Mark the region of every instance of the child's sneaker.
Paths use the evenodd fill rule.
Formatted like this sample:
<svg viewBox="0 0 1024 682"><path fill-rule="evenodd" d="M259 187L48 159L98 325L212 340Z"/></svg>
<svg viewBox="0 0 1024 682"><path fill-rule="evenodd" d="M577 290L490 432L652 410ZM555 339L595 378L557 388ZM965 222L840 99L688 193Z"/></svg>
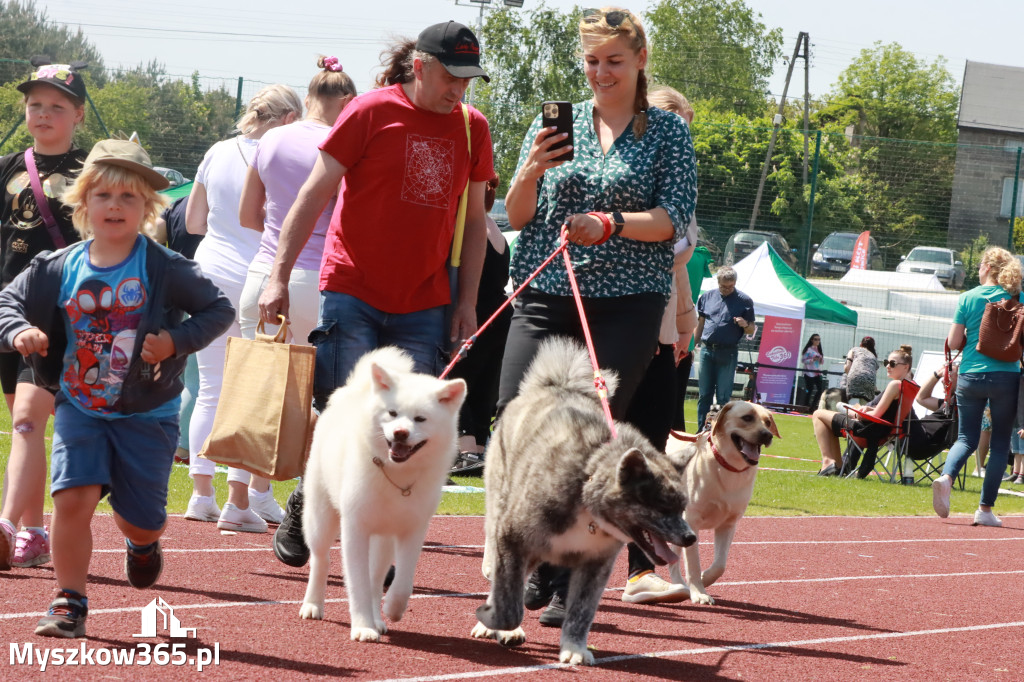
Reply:
<svg viewBox="0 0 1024 682"><path fill-rule="evenodd" d="M184 516L185 519L208 522L216 522L220 517L221 511L217 504L214 496L201 496L194 493L190 498L186 512Z"/></svg>
<svg viewBox="0 0 1024 682"><path fill-rule="evenodd" d="M23 568L38 566L50 561L51 559L48 537L45 531L41 533L34 529L26 529L17 533L14 555L10 562L12 566Z"/></svg>
<svg viewBox="0 0 1024 682"><path fill-rule="evenodd" d="M233 504L229 502L224 507L217 524L219 529L257 533L265 533L268 529L267 523L250 508L243 510L238 508Z"/></svg>
<svg viewBox="0 0 1024 682"><path fill-rule="evenodd" d="M271 488L262 493L249 489L249 508L268 523L279 524L284 520L285 513L274 497Z"/></svg>
<svg viewBox="0 0 1024 682"><path fill-rule="evenodd" d="M16 542L16 529L11 525L5 521L0 521L0 570L10 570Z"/></svg>
<svg viewBox="0 0 1024 682"><path fill-rule="evenodd" d="M143 552L136 551L126 540L125 575L130 585L139 589L147 588L155 584L162 571L162 553L159 541L155 542L150 550Z"/></svg>
<svg viewBox="0 0 1024 682"><path fill-rule="evenodd" d="M67 590L58 590L56 597L50 606L47 615L40 619L34 633L39 636L73 638L85 637L85 626L88 610L87 599L75 591Z"/></svg>

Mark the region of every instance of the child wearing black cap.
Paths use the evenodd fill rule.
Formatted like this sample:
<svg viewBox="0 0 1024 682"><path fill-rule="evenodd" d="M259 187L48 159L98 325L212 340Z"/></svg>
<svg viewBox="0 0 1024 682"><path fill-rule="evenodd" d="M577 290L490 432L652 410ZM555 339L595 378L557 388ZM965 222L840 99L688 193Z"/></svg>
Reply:
<svg viewBox="0 0 1024 682"><path fill-rule="evenodd" d="M30 363L39 384L57 392L51 467L53 564L59 590L46 616L39 621L35 634L56 637L84 637L88 604L85 594L92 544L90 521L97 504L108 492L115 522L126 539L125 574L129 585L141 589L153 585L163 570L159 539L166 524L167 486L177 442L181 379L187 355L205 346L229 327L236 314L225 295L202 274L197 264L167 250L140 233L144 224L154 221L168 201L156 192L167 187L167 180L153 169L148 154L133 141L105 140L97 143L86 160L84 169L65 196L84 242L36 258L0 295L0 351L16 350Z"/></svg>
<svg viewBox="0 0 1024 682"><path fill-rule="evenodd" d="M70 65L48 64L45 58L32 59L36 71L16 88L24 94L26 126L34 141L29 149L0 157L0 288L5 287L24 269L36 254L78 241L69 210L59 198L80 171L87 153L73 144L74 129L83 120L86 91L82 76ZM47 420L53 408L53 394L34 384L31 370L18 354L0 354L0 383L12 417L13 429L11 450L6 473L3 507L0 511L0 570L38 566L50 560L49 539L43 525L43 513L46 464L44 435Z"/></svg>

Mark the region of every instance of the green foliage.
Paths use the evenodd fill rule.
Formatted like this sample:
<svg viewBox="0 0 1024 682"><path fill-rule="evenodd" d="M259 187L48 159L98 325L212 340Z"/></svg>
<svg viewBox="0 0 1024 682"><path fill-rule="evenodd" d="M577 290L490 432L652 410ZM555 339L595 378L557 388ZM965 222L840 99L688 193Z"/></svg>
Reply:
<svg viewBox="0 0 1024 682"><path fill-rule="evenodd" d="M1014 252L1018 254L1024 254L1024 217L1016 217L1014 220L1013 236Z"/></svg>
<svg viewBox="0 0 1024 682"><path fill-rule="evenodd" d="M590 96L581 67L577 26L580 13L578 8L566 14L546 8L542 2L537 8L521 11L498 10L489 14L482 32L484 67L491 79L491 83L478 82L474 105L488 117L494 146L495 167L506 189L514 174L524 136L531 122L540 112L540 103L546 100L580 101Z"/></svg>
<svg viewBox="0 0 1024 682"><path fill-rule="evenodd" d="M943 58L939 57L931 63L919 59L896 43L884 44L876 42L873 48L862 50L859 56L840 75L825 106L817 115L819 122L843 128L853 124L858 134L876 137L941 142L956 142L956 117L959 100L959 89Z"/></svg>
<svg viewBox="0 0 1024 682"><path fill-rule="evenodd" d="M967 289L979 284L978 270L983 254L991 245L988 234L982 233L963 249L959 254L959 258L963 263L966 273L964 288Z"/></svg>
<svg viewBox="0 0 1024 682"><path fill-rule="evenodd" d="M82 31L72 32L68 28L51 24L44 10L37 9L35 0L11 0L7 2L0 2L0 83L23 82L33 69L27 60L36 55L48 55L54 63L87 62L92 68L92 72L102 74L103 62L98 51L88 40Z"/></svg>
<svg viewBox="0 0 1024 682"><path fill-rule="evenodd" d="M768 81L782 53L782 32L780 28L768 29L742 0L660 0L646 15L646 29L651 47L649 71L655 82L670 85L686 95L692 101L708 101L719 111L757 115L765 112Z"/></svg>

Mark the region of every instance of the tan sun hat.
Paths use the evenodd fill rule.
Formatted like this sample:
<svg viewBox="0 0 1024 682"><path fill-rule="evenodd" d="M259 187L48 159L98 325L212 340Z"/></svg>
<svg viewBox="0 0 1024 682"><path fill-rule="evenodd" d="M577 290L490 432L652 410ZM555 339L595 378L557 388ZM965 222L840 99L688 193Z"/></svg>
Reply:
<svg viewBox="0 0 1024 682"><path fill-rule="evenodd" d="M152 188L158 191L167 189L170 183L167 178L155 171L148 153L139 144L130 141L113 139L106 139L96 143L90 152L85 162L86 169L93 164L102 164L118 166L129 169L141 175Z"/></svg>

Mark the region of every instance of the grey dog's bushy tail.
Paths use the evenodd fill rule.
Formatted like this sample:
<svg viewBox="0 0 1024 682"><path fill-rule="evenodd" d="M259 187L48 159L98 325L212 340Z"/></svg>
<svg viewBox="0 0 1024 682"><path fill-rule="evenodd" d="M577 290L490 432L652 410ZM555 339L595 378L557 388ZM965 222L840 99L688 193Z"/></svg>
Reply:
<svg viewBox="0 0 1024 682"><path fill-rule="evenodd" d="M587 350L573 339L566 337L554 337L543 341L528 370L521 383L519 393L526 394L539 389L559 389L592 396L597 399L592 368ZM602 369L602 373L611 396L617 386L617 374L612 370Z"/></svg>

